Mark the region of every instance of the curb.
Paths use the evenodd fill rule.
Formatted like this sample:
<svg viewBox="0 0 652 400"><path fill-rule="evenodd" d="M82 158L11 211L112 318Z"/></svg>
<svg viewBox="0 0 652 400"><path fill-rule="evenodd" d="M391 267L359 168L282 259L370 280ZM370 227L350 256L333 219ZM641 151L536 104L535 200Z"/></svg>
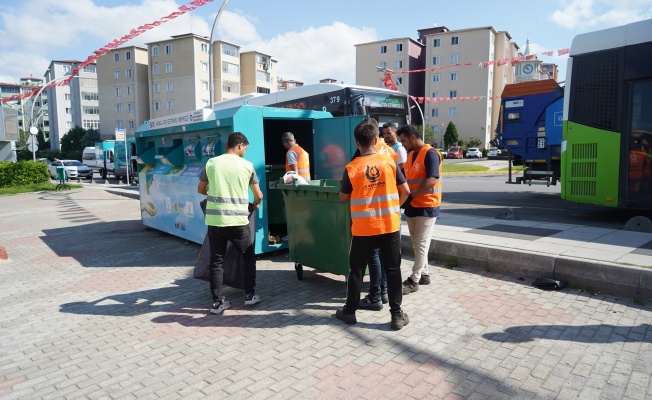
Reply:
<svg viewBox="0 0 652 400"><path fill-rule="evenodd" d="M428 259L445 263L452 258L462 265L519 278L534 280L538 275L567 281L569 285L584 289L589 288L601 293L619 297L652 299L652 270L638 267L621 265L594 260L570 258L562 256L540 254L515 250L487 247L432 238L428 254ZM403 254L414 255L412 244L409 234L401 233L401 249Z"/></svg>

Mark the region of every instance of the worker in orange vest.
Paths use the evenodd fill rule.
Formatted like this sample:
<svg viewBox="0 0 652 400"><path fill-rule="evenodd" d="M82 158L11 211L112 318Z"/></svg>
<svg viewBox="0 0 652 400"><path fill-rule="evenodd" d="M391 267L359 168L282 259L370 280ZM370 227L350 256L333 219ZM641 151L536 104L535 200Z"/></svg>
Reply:
<svg viewBox="0 0 652 400"><path fill-rule="evenodd" d="M438 151L422 141L417 128L413 125L407 125L400 128L397 132L403 145L409 153L404 166L404 171L410 190L410 195L404 205L404 211L414 251L414 262L411 274L403 284L403 295L418 291L420 285L430 285L430 277L428 269L428 252L431 241L433 227L439 214L439 208L441 203L442 175L442 164L441 155Z"/></svg>
<svg viewBox="0 0 652 400"><path fill-rule="evenodd" d="M345 166L339 197L341 201L350 202L352 225L352 238L349 255L349 275L347 279L347 298L345 306L336 312L336 317L348 324L355 324L364 273L369 259L375 247L381 247L382 267L387 275L389 304L391 316L391 329L398 330L409 323L408 315L402 310L400 229L400 206L408 196L409 188L403 175L392 158L378 153L374 148L378 139L378 127L363 121L354 129L354 136L360 155Z"/></svg>
<svg viewBox="0 0 652 400"><path fill-rule="evenodd" d="M286 172L293 171L297 172L297 174L304 178L306 181L310 181L310 169L309 154L297 144L294 135L290 132L286 132L282 134L282 142L284 147L287 151L286 156Z"/></svg>

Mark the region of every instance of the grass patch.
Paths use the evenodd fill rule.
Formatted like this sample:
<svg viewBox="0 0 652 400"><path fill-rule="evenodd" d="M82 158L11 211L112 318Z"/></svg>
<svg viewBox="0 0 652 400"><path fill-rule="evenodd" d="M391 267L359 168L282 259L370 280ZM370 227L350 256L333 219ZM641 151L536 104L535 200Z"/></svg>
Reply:
<svg viewBox="0 0 652 400"><path fill-rule="evenodd" d="M485 172L489 170L489 168L484 166L480 166L464 164L460 163L459 164L455 163L456 164L450 163L443 163L442 169L444 173L466 173L481 172Z"/></svg>
<svg viewBox="0 0 652 400"><path fill-rule="evenodd" d="M523 172L524 168L524 166L511 166L512 172ZM500 171L507 172L509 171L509 167L505 167L507 168L504 168L496 170L494 171Z"/></svg>
<svg viewBox="0 0 652 400"><path fill-rule="evenodd" d="M57 185L57 184L49 182L35 184L22 186L4 188L0 188L0 196L7 195L14 195L24 193L28 193L46 191L54 191ZM67 185L72 189L77 188L82 188L84 185L72 184Z"/></svg>
<svg viewBox="0 0 652 400"><path fill-rule="evenodd" d="M637 305L644 306L646 304L644 300L639 297L636 297L633 299L633 303Z"/></svg>
<svg viewBox="0 0 652 400"><path fill-rule="evenodd" d="M596 289L595 289L590 285L570 284L569 282L568 287L568 288L585 292L593 296L597 294L598 293Z"/></svg>
<svg viewBox="0 0 652 400"><path fill-rule="evenodd" d="M453 269L461 267L457 259L453 257L450 257L446 262L444 266L444 268L449 269Z"/></svg>

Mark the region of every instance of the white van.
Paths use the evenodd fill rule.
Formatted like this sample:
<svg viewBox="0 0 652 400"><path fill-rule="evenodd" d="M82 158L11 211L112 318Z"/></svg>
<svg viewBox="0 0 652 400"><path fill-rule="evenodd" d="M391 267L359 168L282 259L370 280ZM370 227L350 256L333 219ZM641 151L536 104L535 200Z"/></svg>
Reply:
<svg viewBox="0 0 652 400"><path fill-rule="evenodd" d="M93 172L97 172L98 170L95 147L87 147L83 149L82 158L82 163L87 166L93 170Z"/></svg>

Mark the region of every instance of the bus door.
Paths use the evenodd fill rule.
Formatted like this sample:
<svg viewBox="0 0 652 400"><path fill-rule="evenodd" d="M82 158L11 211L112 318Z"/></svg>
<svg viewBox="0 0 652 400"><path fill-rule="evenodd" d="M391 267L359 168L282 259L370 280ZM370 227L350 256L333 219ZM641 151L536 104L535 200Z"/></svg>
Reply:
<svg viewBox="0 0 652 400"><path fill-rule="evenodd" d="M313 120L313 132L314 154L310 162L315 164L314 171L315 179L342 179L345 165L350 161L356 149L353 131L357 125L369 116L351 116L349 117L343 117L320 119Z"/></svg>

